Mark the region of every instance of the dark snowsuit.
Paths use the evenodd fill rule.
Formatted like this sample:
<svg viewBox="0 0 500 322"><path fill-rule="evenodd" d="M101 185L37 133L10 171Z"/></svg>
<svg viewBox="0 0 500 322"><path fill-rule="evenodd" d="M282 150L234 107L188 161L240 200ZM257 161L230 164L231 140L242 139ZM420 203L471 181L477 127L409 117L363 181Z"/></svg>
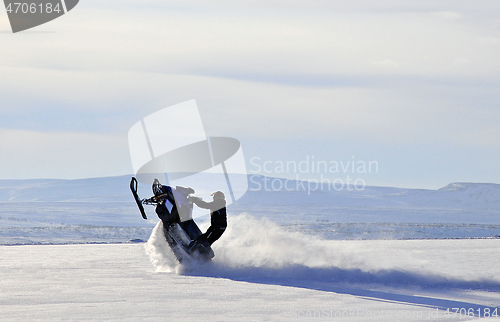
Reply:
<svg viewBox="0 0 500 322"><path fill-rule="evenodd" d="M211 246L215 241L219 239L224 232L227 226L226 203L225 199L216 199L211 202L206 202L200 199L193 199L193 201L198 207L210 210L211 220L211 225L208 229L206 233L202 234L199 238L199 240L207 240Z"/></svg>

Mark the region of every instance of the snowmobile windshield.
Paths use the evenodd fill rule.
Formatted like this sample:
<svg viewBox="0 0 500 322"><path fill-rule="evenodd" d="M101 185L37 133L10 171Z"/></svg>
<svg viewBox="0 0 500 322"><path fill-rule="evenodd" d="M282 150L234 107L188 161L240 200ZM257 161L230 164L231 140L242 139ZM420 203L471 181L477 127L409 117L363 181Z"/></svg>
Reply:
<svg viewBox="0 0 500 322"><path fill-rule="evenodd" d="M177 187L174 189L172 189L172 191L175 201L179 215L180 221L182 222L193 219L192 218L192 210L193 212L192 204L187 198L188 194L186 188L181 187Z"/></svg>

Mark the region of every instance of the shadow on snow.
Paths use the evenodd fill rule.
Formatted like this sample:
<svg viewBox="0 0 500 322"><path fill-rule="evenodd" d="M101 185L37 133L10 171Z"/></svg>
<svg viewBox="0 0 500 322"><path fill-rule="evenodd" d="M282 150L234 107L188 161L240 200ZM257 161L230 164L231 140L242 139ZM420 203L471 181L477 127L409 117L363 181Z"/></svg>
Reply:
<svg viewBox="0 0 500 322"><path fill-rule="evenodd" d="M260 267L248 267L234 268L219 266L216 262L208 266L191 268L185 275L224 278L244 282L294 287L355 296L364 299L446 310L456 308L464 308L482 312L487 308L491 311L492 307L466 302L422 296L402 294L416 289L433 291L438 297L440 292L453 291L479 291L496 292L500 291L500 282L489 280L483 280L469 281L432 274L422 274L408 271L394 270L381 270L369 272L358 269L342 269L333 267L323 268L312 268L300 265L276 268ZM383 291L375 289L381 285L385 287Z"/></svg>

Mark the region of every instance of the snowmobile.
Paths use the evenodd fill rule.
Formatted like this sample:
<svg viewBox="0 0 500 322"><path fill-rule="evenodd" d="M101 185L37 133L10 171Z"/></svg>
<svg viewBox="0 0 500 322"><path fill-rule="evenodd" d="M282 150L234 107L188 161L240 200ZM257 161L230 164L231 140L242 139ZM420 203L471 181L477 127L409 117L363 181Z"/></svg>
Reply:
<svg viewBox="0 0 500 322"><path fill-rule="evenodd" d="M130 188L141 213L143 218L148 219L143 205L155 205L155 211L163 224L163 231L167 242L178 261L181 263L194 260L199 261L208 261L215 256L208 242L201 239L196 241L202 234L200 230L192 218L193 204L191 200L194 189L177 186L175 188L161 184L158 179L154 179L152 186L153 196L147 199L140 199L137 192L138 183L135 177L131 177Z"/></svg>

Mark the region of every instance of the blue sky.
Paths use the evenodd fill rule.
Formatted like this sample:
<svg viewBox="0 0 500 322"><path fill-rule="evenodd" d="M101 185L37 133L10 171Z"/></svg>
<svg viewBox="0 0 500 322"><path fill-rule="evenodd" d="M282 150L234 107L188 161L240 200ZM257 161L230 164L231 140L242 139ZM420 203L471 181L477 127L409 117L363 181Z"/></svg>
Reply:
<svg viewBox="0 0 500 322"><path fill-rule="evenodd" d="M346 3L327 1L215 1L208 4L203 1L103 1L85 0L66 15L29 31L12 35L5 11L0 9L0 179L55 178L78 178L132 174L127 142L128 129L138 120L160 109L195 98L208 135L234 137L241 141L249 170L257 170L249 161L253 158L261 163L298 162L314 159L328 162L375 161L379 164L377 173L355 173L370 185L427 188L438 188L457 181L500 183L500 90L500 5L495 1L350 1ZM302 173L302 178L344 178L345 173ZM273 173L282 176L295 177L296 173Z"/></svg>

